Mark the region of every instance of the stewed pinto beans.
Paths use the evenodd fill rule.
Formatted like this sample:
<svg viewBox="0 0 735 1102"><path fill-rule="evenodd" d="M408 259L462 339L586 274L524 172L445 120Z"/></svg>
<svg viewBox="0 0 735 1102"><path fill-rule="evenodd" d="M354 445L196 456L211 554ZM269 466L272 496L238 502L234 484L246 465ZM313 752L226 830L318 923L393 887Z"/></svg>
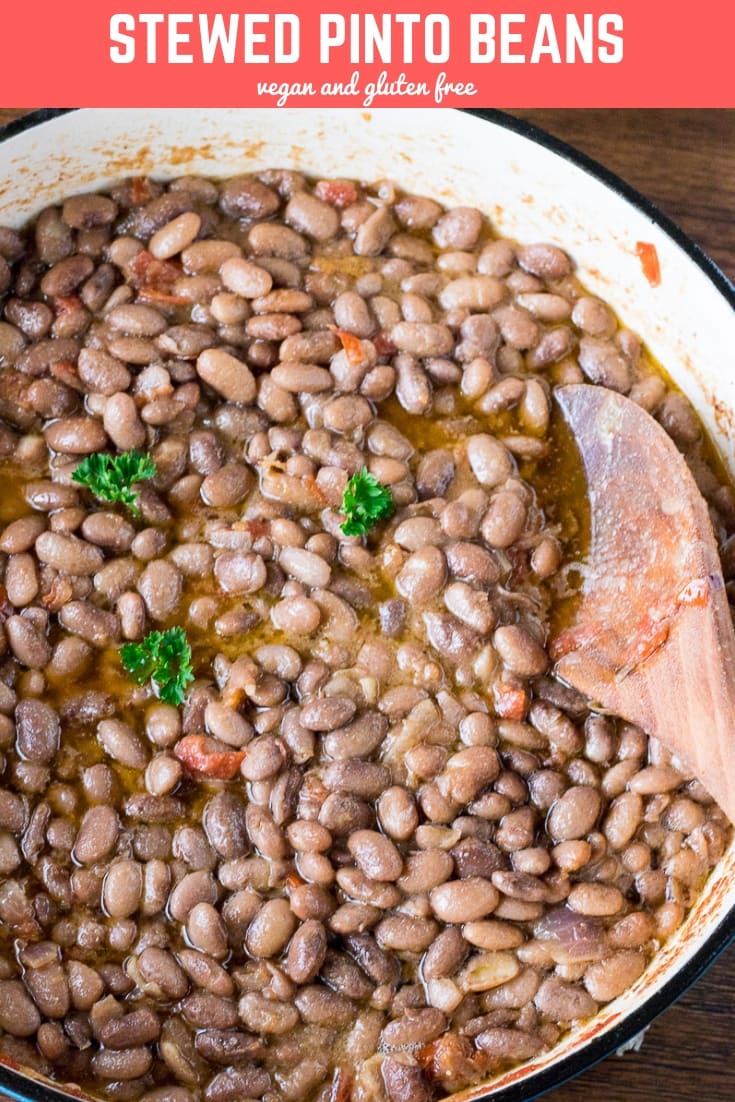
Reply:
<svg viewBox="0 0 735 1102"><path fill-rule="evenodd" d="M229 178L127 179L104 194L73 195L20 230L0 229L0 456L3 480L0 508L0 1053L7 1059L120 1102L431 1102L553 1048L564 1032L638 981L659 945L679 927L729 841L730 826L698 781L640 730L605 714L555 679L546 644L559 626L586 535L583 479L553 407L554 386L585 380L626 393L660 421L687 458L712 513L728 582L735 577L733 493L686 399L668 387L637 337L577 281L572 260L556 246L500 240L480 211L401 192L393 183L314 179L277 168ZM119 649L174 627L185 630L195 676L180 707L128 676ZM103 498L72 477L81 463L134 450L153 459L156 474L135 484L134 508ZM355 535L344 534L346 490L356 474L383 494L381 511Z"/></svg>

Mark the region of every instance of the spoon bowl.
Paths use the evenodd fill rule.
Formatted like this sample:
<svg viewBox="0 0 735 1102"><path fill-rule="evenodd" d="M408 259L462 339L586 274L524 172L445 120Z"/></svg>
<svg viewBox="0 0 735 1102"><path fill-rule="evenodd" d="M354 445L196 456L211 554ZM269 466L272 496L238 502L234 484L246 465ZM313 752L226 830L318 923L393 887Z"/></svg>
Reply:
<svg viewBox="0 0 735 1102"><path fill-rule="evenodd" d="M680 452L657 421L631 400L606 388L577 384L557 389L556 396L563 415L575 438L587 479L591 521L590 542L579 599L570 624L552 640L551 649L558 675L604 709L634 723L666 745L700 780L731 819L735 822L735 634L708 508Z"/></svg>

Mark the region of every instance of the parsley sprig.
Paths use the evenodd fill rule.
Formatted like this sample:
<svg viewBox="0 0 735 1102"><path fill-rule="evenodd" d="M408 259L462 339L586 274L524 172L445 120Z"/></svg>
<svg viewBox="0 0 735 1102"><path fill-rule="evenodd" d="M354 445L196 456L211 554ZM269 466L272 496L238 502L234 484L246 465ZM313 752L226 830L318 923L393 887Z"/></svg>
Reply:
<svg viewBox="0 0 735 1102"><path fill-rule="evenodd" d="M133 450L116 455L105 453L97 453L87 456L73 472L71 480L86 487L97 497L109 502L120 502L127 506L135 516L140 516L137 493L133 488L134 484L151 479L156 475L156 464L150 455Z"/></svg>
<svg viewBox="0 0 735 1102"><path fill-rule="evenodd" d="M151 679L160 699L166 703L178 706L183 703L186 687L194 678L191 661L192 653L184 629L179 626L162 631L152 631L139 643L129 643L121 647L119 652L123 666L137 684L142 685Z"/></svg>
<svg viewBox="0 0 735 1102"><path fill-rule="evenodd" d="M341 511L346 518L341 527L342 532L348 536L364 536L381 520L392 516L396 508L390 488L382 485L365 467L364 468L350 478L344 492Z"/></svg>

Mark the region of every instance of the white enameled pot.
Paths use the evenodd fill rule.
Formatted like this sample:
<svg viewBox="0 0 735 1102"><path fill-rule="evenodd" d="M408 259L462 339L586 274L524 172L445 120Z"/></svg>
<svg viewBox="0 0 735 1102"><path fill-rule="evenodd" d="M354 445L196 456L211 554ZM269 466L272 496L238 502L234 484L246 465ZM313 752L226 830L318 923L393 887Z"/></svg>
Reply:
<svg viewBox="0 0 735 1102"><path fill-rule="evenodd" d="M732 468L735 454L735 375L728 351L735 347L735 290L694 244L630 188L562 144L498 112L396 109L366 112L349 109L110 110L86 109L68 112L37 112L0 132L0 224L19 225L43 207L70 194L106 186L126 175L148 173L162 178L191 173L217 177L271 166L295 168L314 175L393 180L405 189L432 196L447 204L476 205L488 214L499 233L526 242L544 240L559 244L575 258L582 281L615 307L623 322L642 336L657 359L690 397ZM474 1102L491 1095L494 1102L522 1102L556 1085L627 1042L682 992L735 936L735 844L715 870L687 921L631 990L600 1011L590 1022L566 1036L551 1052L452 1100ZM57 1093L38 1076L0 1066L0 1091L41 1102ZM657 287L647 281L636 247L642 242L656 247L662 279Z"/></svg>

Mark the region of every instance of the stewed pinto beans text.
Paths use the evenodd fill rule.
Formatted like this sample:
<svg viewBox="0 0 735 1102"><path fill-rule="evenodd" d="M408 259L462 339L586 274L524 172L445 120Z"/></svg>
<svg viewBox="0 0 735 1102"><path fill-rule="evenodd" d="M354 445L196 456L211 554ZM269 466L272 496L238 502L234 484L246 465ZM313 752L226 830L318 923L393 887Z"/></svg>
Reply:
<svg viewBox="0 0 735 1102"><path fill-rule="evenodd" d="M734 571L735 499L687 401L657 373L639 339L577 281L570 258L556 246L498 240L480 211L403 193L387 180L368 185L272 170L225 179L126 180L106 194L77 195L44 210L25 230L0 229L0 555L0 1051L5 1058L120 1102L429 1102L551 1049L568 1029L626 990L681 922L729 841L729 824L701 786L638 728L596 712L554 677L545 646L573 587L568 566L585 548L584 482L551 403L554 385L585 380L624 392L658 418L684 453L710 506L728 579ZM138 686L121 663L120 648L183 627L195 672L181 708L156 698L153 680ZM88 456L150 455L156 473L135 483L133 498L105 501L72 477ZM346 535L342 504L349 479L365 471L389 494L365 535Z"/></svg>

